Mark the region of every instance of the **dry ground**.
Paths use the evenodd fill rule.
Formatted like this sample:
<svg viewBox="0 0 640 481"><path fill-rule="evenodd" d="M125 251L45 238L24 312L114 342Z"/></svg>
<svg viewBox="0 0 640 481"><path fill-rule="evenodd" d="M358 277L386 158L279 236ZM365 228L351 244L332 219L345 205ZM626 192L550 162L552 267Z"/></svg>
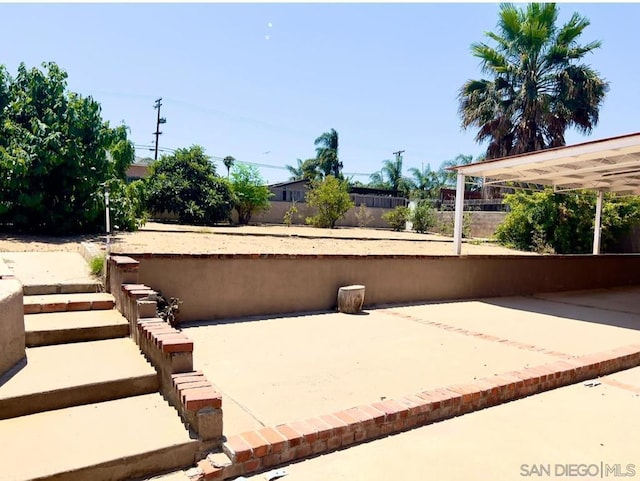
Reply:
<svg viewBox="0 0 640 481"><path fill-rule="evenodd" d="M452 239L437 235L371 229L351 228L321 229L304 226L275 226L209 227L187 226L149 222L137 232L114 234L110 239L112 252L117 253L280 253L303 254L384 254L453 255ZM103 247L106 240L104 235L64 237L22 236L0 233L0 252L45 251L77 251L81 242L90 242ZM522 252L504 248L491 243L472 243L464 242L462 254L523 254Z"/></svg>

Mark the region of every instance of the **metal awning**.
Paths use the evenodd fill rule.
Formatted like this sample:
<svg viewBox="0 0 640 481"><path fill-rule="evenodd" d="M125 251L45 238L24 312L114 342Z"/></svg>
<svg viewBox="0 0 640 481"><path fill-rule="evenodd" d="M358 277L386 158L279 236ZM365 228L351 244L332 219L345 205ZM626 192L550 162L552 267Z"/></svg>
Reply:
<svg viewBox="0 0 640 481"><path fill-rule="evenodd" d="M626 135L562 147L481 162L452 168L457 171L456 212L454 232L454 252L460 255L461 245L461 231L465 176L483 177L486 185L503 184L507 182L520 182L550 186L557 192L563 192L580 189L596 190L599 194L596 211L596 229L594 235L594 254L599 254L600 222L603 192L609 192L627 195L640 195L640 133Z"/></svg>

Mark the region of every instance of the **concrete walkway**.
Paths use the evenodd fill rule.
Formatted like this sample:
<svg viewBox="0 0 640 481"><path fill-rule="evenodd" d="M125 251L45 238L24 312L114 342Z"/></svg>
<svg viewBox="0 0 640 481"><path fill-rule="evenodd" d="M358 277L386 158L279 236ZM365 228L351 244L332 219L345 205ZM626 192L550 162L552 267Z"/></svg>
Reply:
<svg viewBox="0 0 640 481"><path fill-rule="evenodd" d="M593 387L577 384L452 419L285 466L287 481L348 481L361 480L372 481L432 479L442 481L477 480L516 480L528 477L537 479L567 479L570 469L580 469L576 465L583 464L590 475L579 478L611 478L627 474L633 479L640 475L640 460L637 449L640 439L640 367L604 378L601 385ZM635 387L636 391L610 385L606 381L624 379ZM248 477L252 481L265 480L263 473ZM549 468L551 475L547 476L542 470Z"/></svg>

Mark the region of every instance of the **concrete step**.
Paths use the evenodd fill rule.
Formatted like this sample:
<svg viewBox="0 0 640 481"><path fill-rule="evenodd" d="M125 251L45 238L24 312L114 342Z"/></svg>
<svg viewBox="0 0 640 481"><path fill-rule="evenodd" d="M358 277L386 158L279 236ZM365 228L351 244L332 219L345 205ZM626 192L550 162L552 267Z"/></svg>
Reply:
<svg viewBox="0 0 640 481"><path fill-rule="evenodd" d="M73 293L69 294L52 294L44 295L24 296L24 314L32 314L52 312L77 311L112 309L115 304L113 296L108 293Z"/></svg>
<svg viewBox="0 0 640 481"><path fill-rule="evenodd" d="M101 282L96 280L94 281L78 283L60 284L39 284L23 285L23 293L25 296L38 295L61 294L82 293L95 293L103 291L103 287Z"/></svg>
<svg viewBox="0 0 640 481"><path fill-rule="evenodd" d="M144 358L133 341L128 338L120 338L31 348L27 348L26 364L20 365L0 378L0 419L4 419L73 406L150 393L158 391L159 383L156 371Z"/></svg>
<svg viewBox="0 0 640 481"><path fill-rule="evenodd" d="M26 346L31 347L85 341L125 337L129 335L129 325L126 319L115 309L103 310L30 314L24 316L26 340Z"/></svg>
<svg viewBox="0 0 640 481"><path fill-rule="evenodd" d="M188 467L194 463L197 444L182 423L174 408L170 407L158 393L127 398L35 414L18 418L0 420L0 443L2 447L0 481L116 481L149 477L155 473Z"/></svg>

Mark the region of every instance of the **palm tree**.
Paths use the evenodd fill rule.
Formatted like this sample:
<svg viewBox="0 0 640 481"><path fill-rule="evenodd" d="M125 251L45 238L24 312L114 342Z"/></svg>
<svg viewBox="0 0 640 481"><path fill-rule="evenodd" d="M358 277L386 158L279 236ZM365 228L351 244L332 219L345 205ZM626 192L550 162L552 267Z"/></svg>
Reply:
<svg viewBox="0 0 640 481"><path fill-rule="evenodd" d="M463 128L478 127L476 142L489 141L486 153L488 159L565 145L565 130L572 127L583 133L590 133L598 121L599 109L609 88L608 83L586 64L580 63L584 56L600 47L601 42L596 41L583 45L578 44L578 39L590 21L576 13L560 28L555 26L559 11L554 3L532 3L521 8L512 4L501 4L496 34L490 31L486 34L497 46L492 47L484 43L473 43L472 54L481 59L482 71L491 79L469 80L461 87L459 95L459 109Z"/></svg>
<svg viewBox="0 0 640 481"><path fill-rule="evenodd" d="M339 161L338 152L338 145L339 141L337 132L332 128L329 132L325 132L314 141L314 145L316 146L316 157L319 162L320 169L321 169L325 176L332 175L337 178L341 178L341 171L343 164Z"/></svg>
<svg viewBox="0 0 640 481"><path fill-rule="evenodd" d="M427 167L421 170L417 168L410 168L409 171L413 177L410 180L414 191L413 195L422 198L433 198L437 197L443 184L439 176L439 172L431 170L430 166L428 164Z"/></svg>
<svg viewBox="0 0 640 481"><path fill-rule="evenodd" d="M227 169L228 177L229 178L230 169L234 164L236 160L233 156L227 156L223 159L223 163Z"/></svg>
<svg viewBox="0 0 640 481"><path fill-rule="evenodd" d="M291 173L290 181L306 179L313 180L318 180L322 175L319 170L319 165L318 160L314 158L311 158L304 161L297 159L297 166L286 165L287 170Z"/></svg>

